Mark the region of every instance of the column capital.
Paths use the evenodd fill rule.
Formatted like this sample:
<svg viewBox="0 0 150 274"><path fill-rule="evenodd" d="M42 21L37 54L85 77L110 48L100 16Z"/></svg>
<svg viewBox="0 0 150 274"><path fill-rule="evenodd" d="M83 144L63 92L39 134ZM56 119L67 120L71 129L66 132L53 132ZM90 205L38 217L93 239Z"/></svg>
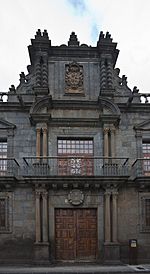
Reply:
<svg viewBox="0 0 150 274"><path fill-rule="evenodd" d="M119 195L118 191L112 191L112 197L113 199L117 199L118 197L118 193Z"/></svg>
<svg viewBox="0 0 150 274"><path fill-rule="evenodd" d="M40 198L41 192L39 189L36 189L35 192L35 196L36 198Z"/></svg>
<svg viewBox="0 0 150 274"><path fill-rule="evenodd" d="M41 129L40 127L37 127L36 130L37 133L40 133Z"/></svg>
<svg viewBox="0 0 150 274"><path fill-rule="evenodd" d="M44 189L41 193L41 194L43 198L47 198L48 194L49 193L45 190Z"/></svg>
<svg viewBox="0 0 150 274"><path fill-rule="evenodd" d="M109 195L107 196L111 195L111 189L106 189L104 193L105 196Z"/></svg>
<svg viewBox="0 0 150 274"><path fill-rule="evenodd" d="M103 130L104 134L108 134L109 130L110 130L109 127L104 127Z"/></svg>
<svg viewBox="0 0 150 274"><path fill-rule="evenodd" d="M47 133L47 127L43 127L45 128L42 128L42 132L45 133Z"/></svg>

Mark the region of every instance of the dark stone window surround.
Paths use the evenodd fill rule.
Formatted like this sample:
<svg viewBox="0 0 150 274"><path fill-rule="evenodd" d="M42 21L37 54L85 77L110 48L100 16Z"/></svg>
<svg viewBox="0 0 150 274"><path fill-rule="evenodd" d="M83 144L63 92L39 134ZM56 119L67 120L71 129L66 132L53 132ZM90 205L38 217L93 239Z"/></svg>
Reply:
<svg viewBox="0 0 150 274"><path fill-rule="evenodd" d="M149 218L150 220L150 216L145 215L149 213L148 212L146 214L146 200L149 200L149 205L150 203L150 193L140 193L139 195L140 213L139 211L140 221L140 232L143 233L150 233L150 225L148 225L146 219L148 219ZM149 212L150 215L150 210Z"/></svg>
<svg viewBox="0 0 150 274"><path fill-rule="evenodd" d="M5 220L4 219L5 224L2 228L0 225L0 234L11 233L12 231L12 216L13 212L12 207L12 193L10 192L0 192L0 201L3 200L5 204L4 205L5 209L4 207L4 214L5 214L4 218Z"/></svg>

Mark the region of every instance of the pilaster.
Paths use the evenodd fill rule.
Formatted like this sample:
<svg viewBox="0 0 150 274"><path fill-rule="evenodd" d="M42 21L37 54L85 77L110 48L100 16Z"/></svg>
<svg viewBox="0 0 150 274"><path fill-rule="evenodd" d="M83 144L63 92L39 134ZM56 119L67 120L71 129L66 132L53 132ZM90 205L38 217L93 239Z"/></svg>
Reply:
<svg viewBox="0 0 150 274"><path fill-rule="evenodd" d="M110 200L111 192L110 190L106 190L105 195L104 193L105 197L105 243L110 243L111 241L111 221L110 216L111 218L110 213Z"/></svg>

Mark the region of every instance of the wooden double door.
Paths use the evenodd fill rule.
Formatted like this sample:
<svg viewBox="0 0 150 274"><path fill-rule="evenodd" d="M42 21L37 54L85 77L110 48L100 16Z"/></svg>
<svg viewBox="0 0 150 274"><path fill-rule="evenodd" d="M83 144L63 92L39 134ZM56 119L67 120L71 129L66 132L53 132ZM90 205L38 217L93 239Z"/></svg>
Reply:
<svg viewBox="0 0 150 274"><path fill-rule="evenodd" d="M55 244L56 248L55 250L56 256L56 260L65 261L78 261L82 260L89 261L93 261L96 259L97 247L97 209L55 209Z"/></svg>

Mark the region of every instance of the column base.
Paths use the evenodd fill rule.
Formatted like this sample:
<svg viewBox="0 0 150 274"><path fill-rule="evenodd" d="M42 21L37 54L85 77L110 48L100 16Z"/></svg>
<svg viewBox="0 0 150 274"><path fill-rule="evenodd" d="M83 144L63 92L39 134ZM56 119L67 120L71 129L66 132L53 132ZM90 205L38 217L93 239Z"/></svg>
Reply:
<svg viewBox="0 0 150 274"><path fill-rule="evenodd" d="M114 243L108 242L110 243L105 242L104 245L104 263L107 264L121 264L120 257L120 247L119 243Z"/></svg>
<svg viewBox="0 0 150 274"><path fill-rule="evenodd" d="M34 259L35 263L39 264L43 263L41 264L46 264L50 262L49 246L49 243L47 242L37 242L39 243L35 243L34 246Z"/></svg>

